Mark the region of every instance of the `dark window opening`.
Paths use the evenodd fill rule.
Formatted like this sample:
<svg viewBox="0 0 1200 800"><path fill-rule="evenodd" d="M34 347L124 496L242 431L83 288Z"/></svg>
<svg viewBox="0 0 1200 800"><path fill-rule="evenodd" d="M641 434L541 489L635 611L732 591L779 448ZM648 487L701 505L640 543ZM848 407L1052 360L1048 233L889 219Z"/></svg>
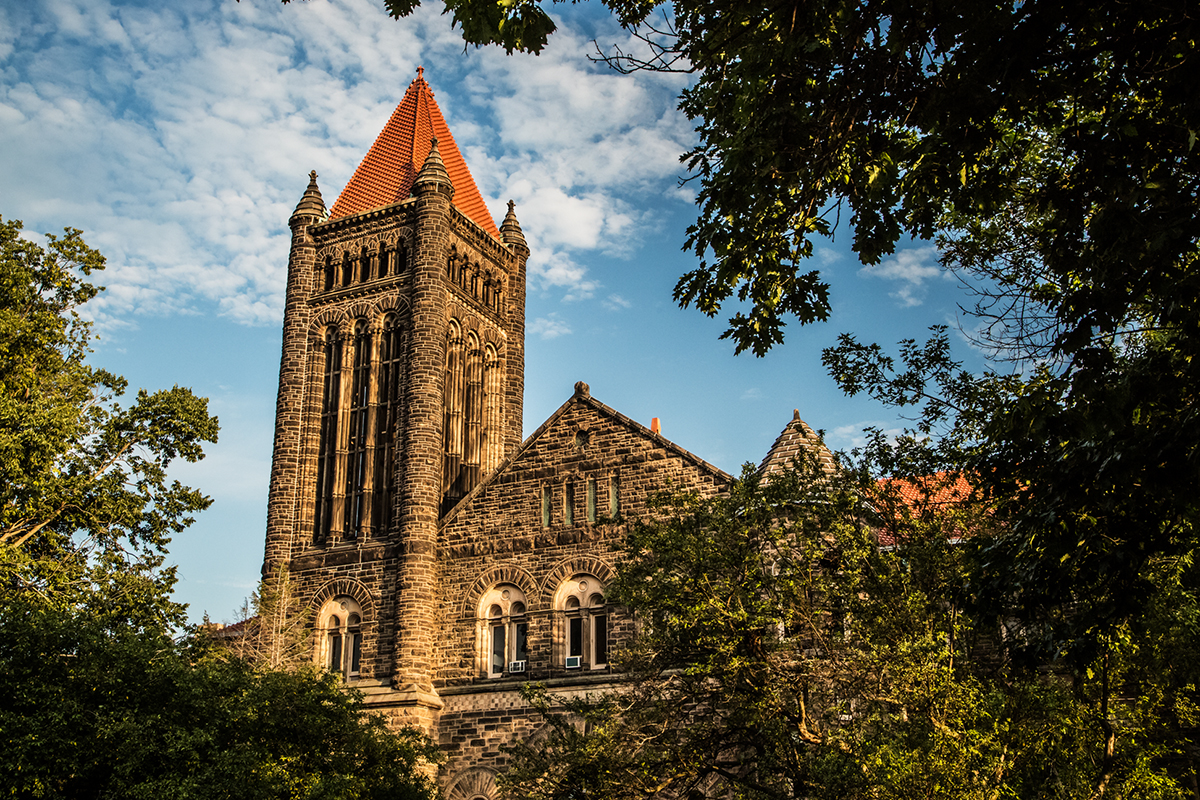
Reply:
<svg viewBox="0 0 1200 800"><path fill-rule="evenodd" d="M340 393L341 351L341 342L335 330L331 329L326 332L323 344L325 355L325 364L323 380L322 405L318 451L317 488L314 521L314 541L318 543L324 542L331 530L333 518L334 490L336 467L336 443Z"/></svg>

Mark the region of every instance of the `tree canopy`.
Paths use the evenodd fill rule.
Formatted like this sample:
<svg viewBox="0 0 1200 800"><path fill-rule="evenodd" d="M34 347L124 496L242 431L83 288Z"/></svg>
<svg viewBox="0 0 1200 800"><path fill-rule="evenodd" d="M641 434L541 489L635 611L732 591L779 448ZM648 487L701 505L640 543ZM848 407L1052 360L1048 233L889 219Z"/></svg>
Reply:
<svg viewBox="0 0 1200 800"><path fill-rule="evenodd" d="M218 422L207 411L207 401L180 387L158 392L139 391L131 404L121 404L125 380L87 363L91 330L79 309L100 290L85 279L105 266L103 256L85 244L78 229L47 237L43 246L22 235L21 222L0 220L0 744L0 783L8 796L39 798L377 798L431 800L435 791L422 769L439 758L432 745L415 731L391 731L333 676L311 666L297 669L293 652L254 653L256 659L240 659L201 631L182 629L185 608L171 599L176 570L163 566L170 537L184 530L211 500L167 477L176 458L202 459L204 443L216 441ZM256 598L258 608L285 607L290 599L277 593Z"/></svg>
<svg viewBox="0 0 1200 800"><path fill-rule="evenodd" d="M526 695L548 720L550 734L512 747L512 767L501 779L507 796L537 800L735 797L786 800L805 798L895 798L1096 797L1181 798L1196 786L1194 641L1181 632L1200 618L1195 592L1179 588L1195 579L1190 565L1170 576L1170 600L1146 609L1142 625L1125 629L1110 657L1079 673L1038 659L1016 625L1004 630L970 614L966 577L979 566L963 538L988 536L992 516L956 475L875 481L880 471L909 471L904 455L875 442L887 463L869 458L834 475L807 464L765 480L748 467L724 496L667 495L654 520L636 523L610 597L635 609L643 627L636 642L618 657L625 681L610 693L582 698L531 686Z"/></svg>

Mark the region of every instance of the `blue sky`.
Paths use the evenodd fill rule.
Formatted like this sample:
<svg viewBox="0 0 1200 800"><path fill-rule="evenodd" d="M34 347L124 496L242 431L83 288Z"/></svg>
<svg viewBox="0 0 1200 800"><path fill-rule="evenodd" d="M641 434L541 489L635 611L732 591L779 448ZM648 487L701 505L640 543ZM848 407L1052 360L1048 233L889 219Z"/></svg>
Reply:
<svg viewBox="0 0 1200 800"><path fill-rule="evenodd" d="M506 56L498 49L466 49L436 3L399 22L388 19L379 0L309 0L284 7L275 0L26 0L0 5L0 217L22 219L31 235L75 226L108 257L104 294L87 308L99 334L93 362L129 377L132 389L184 385L207 397L223 425L220 439L203 462L176 469L176 476L213 496L215 505L171 545L181 578L177 594L197 621L206 610L216 620L229 619L256 583L261 562L288 241L287 220L315 168L327 203L331 205L421 66L494 218L512 198L531 247L524 430L530 433L585 380L594 396L644 424L659 416L666 436L727 471L760 460L795 409L836 448L852 448L867 425L898 429L897 415L862 398L844 398L820 366L820 352L846 330L888 345L938 324L955 324L962 291L936 264L936 251L916 242L873 268L863 268L848 250L848 234L819 248L815 261L832 285L834 312L830 323L788 330L787 343L765 358L734 356L731 345L718 339L724 323L674 307L670 289L695 260L680 249L695 211L678 157L693 141L692 126L673 106L686 75L615 75L586 59L593 42L631 44L595 3L552 6L560 27L542 56ZM978 357L959 339L958 355L975 367Z"/></svg>

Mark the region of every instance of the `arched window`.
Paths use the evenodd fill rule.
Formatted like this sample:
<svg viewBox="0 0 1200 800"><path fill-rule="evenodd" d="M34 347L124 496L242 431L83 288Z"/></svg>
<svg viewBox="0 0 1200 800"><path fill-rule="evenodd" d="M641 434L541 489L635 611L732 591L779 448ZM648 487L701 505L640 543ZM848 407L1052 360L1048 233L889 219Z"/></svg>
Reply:
<svg viewBox="0 0 1200 800"><path fill-rule="evenodd" d="M364 246L361 252L359 282L366 282L372 279L373 273L373 254L367 246Z"/></svg>
<svg viewBox="0 0 1200 800"><path fill-rule="evenodd" d="M337 330L332 326L327 329L323 338L324 363L317 471L315 512L314 517L314 543L325 542L332 528L336 476L337 434L340 395L341 343Z"/></svg>
<svg viewBox="0 0 1200 800"><path fill-rule="evenodd" d="M408 264L408 256L407 249L403 241L397 243L394 255L393 274L399 275L406 271Z"/></svg>
<svg viewBox="0 0 1200 800"><path fill-rule="evenodd" d="M378 271L376 277L381 278L387 277L391 272L392 268L391 261L393 257L394 249L389 249L387 242L380 242L377 256L378 266Z"/></svg>
<svg viewBox="0 0 1200 800"><path fill-rule="evenodd" d="M473 331L468 334L466 344L466 389L464 401L465 421L462 475L457 490L458 497L464 496L480 481L484 433L483 356L478 336Z"/></svg>
<svg viewBox="0 0 1200 800"><path fill-rule="evenodd" d="M327 670L341 674L346 679L358 678L361 671L363 636L362 611L358 603L350 597L341 596L324 604L318 617L318 625L323 634L319 643L318 658Z"/></svg>
<svg viewBox="0 0 1200 800"><path fill-rule="evenodd" d="M369 399L371 354L371 338L368 323L360 319L355 325L351 382L351 395L349 399L345 504L343 534L346 539L356 539L363 533L368 505L368 465Z"/></svg>
<svg viewBox="0 0 1200 800"><path fill-rule="evenodd" d="M520 674L526 672L528 660L528 629L527 606L525 594L513 584L498 584L483 595L479 606L481 649L485 666L485 673L490 678L498 678L508 674Z"/></svg>
<svg viewBox="0 0 1200 800"><path fill-rule="evenodd" d="M333 256L327 255L324 260L323 273L323 283L324 291L329 291L333 288L335 281L335 274L336 270Z"/></svg>
<svg viewBox="0 0 1200 800"><path fill-rule="evenodd" d="M387 314L384 320L379 351L378 403L376 410L376 429L374 485L375 508L373 516L373 525L377 531L385 531L390 527L394 479L394 449L400 417L400 407L403 360L403 346L402 331L396 314Z"/></svg>
<svg viewBox="0 0 1200 800"><path fill-rule="evenodd" d="M562 584L556 594L556 605L561 621L561 665L568 669L598 669L607 666L608 640L608 616L603 585L595 576L588 574L577 574Z"/></svg>
<svg viewBox="0 0 1200 800"><path fill-rule="evenodd" d="M483 459L482 468L485 473L490 472L498 466L503 457L503 440L500 432L503 428L502 415L503 411L502 370L495 348L490 344L484 348L484 419L482 431L483 447Z"/></svg>

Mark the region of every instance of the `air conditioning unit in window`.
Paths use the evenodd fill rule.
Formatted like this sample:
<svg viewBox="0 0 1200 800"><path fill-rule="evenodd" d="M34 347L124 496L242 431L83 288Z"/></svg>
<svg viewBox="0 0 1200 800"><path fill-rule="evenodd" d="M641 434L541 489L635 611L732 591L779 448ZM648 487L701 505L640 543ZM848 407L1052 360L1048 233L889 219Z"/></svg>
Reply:
<svg viewBox="0 0 1200 800"><path fill-rule="evenodd" d="M508 673L522 673L526 671L526 660L521 660L519 661L511 661L508 665Z"/></svg>
<svg viewBox="0 0 1200 800"><path fill-rule="evenodd" d="M565 665L567 669L579 669L582 665L582 656L567 656Z"/></svg>

